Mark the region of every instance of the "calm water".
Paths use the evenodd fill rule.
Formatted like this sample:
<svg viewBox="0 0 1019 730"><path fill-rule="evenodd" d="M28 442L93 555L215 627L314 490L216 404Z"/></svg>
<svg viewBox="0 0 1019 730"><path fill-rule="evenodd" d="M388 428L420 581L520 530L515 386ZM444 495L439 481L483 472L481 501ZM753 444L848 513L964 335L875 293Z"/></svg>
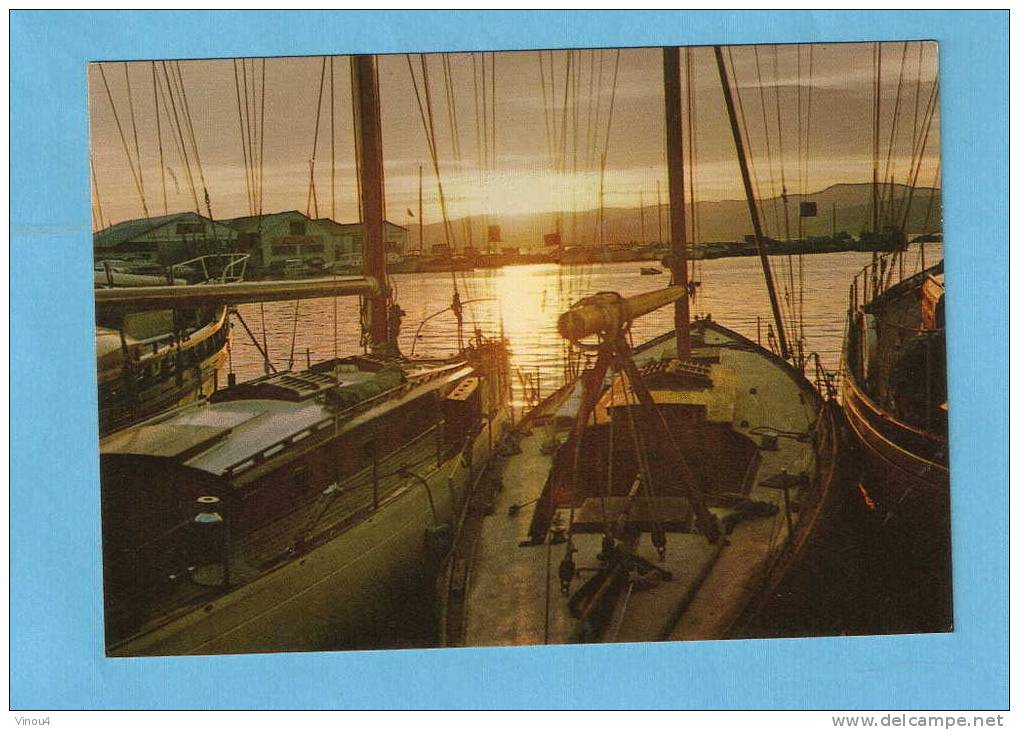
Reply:
<svg viewBox="0 0 1019 730"><path fill-rule="evenodd" d="M539 372L543 394L562 382L564 346L554 327L559 314L579 298L602 290L628 295L667 285L667 276L640 276L640 262L584 266L529 265L456 274L463 301L476 300L465 306L465 330L468 335L476 326L491 336L503 331L510 344L514 368L535 380ZM243 305L238 311L259 341L266 340L271 361L278 370L287 369L293 352L294 369L331 357L362 352L357 298ZM826 369L838 369L848 288L854 275L872 259L869 253L850 252L803 256L803 330L807 352L818 352ZM707 315L756 341L759 316L765 335L771 312L758 257L741 257L698 262L695 276L703 283L691 305L691 313ZM423 273L392 275L398 302L407 311L399 341L404 354L442 356L456 350L456 322L448 310L419 326L424 319L449 306L454 291L451 273ZM263 375L263 359L242 326L233 331L232 361L239 381ZM670 308L651 314L634 324L634 340L638 342L672 329ZM779 282L799 281L799 260L775 257L772 261L774 275ZM919 268L918 246L906 255L904 271L908 274ZM928 265L941 258L941 245L927 245L925 257ZM524 395L518 381L515 394L519 406Z"/></svg>

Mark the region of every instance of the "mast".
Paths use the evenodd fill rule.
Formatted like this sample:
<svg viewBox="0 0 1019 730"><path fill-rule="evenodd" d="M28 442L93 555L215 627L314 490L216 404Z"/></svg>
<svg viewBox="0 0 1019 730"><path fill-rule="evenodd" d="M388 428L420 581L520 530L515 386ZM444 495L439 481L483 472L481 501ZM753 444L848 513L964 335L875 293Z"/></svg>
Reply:
<svg viewBox="0 0 1019 730"><path fill-rule="evenodd" d="M663 69L665 93L665 116L670 224L672 284L687 289L687 259L683 154L683 135L681 113L681 97L679 49L675 47L663 48ZM688 360L690 356L689 299L685 296L675 300L675 324L677 356L680 360Z"/></svg>
<svg viewBox="0 0 1019 730"><path fill-rule="evenodd" d="M873 138L872 142L873 150L872 185L872 233L876 236L878 232L879 216L878 167L881 111L880 107L881 95L881 43L877 42L874 48L874 79L873 86L874 90L873 111Z"/></svg>
<svg viewBox="0 0 1019 730"><path fill-rule="evenodd" d="M419 169L418 212L419 244L419 254L423 254L423 166L419 165Z"/></svg>
<svg viewBox="0 0 1019 730"><path fill-rule="evenodd" d="M725 103L736 149L744 188L754 230L755 239L763 270L779 341L782 356L785 360L791 356L787 341L775 286L765 246L765 242L750 176L741 133L733 101L732 93L720 46L714 46L714 50Z"/></svg>
<svg viewBox="0 0 1019 730"><path fill-rule="evenodd" d="M643 202L643 190L641 190L639 194L640 222L640 236L641 246L646 245L645 222L645 214Z"/></svg>
<svg viewBox="0 0 1019 730"><path fill-rule="evenodd" d="M378 282L380 291L368 297L369 311L369 335L373 352L384 351L389 345L387 300L388 288L384 234L384 185L380 109L375 55L356 55L351 57L352 93L356 133L355 141L360 162L359 183L362 222L364 230L363 246L364 274Z"/></svg>
<svg viewBox="0 0 1019 730"><path fill-rule="evenodd" d="M662 205L660 181L656 180L657 202L658 233L658 242L660 246L664 241L664 237L662 221Z"/></svg>

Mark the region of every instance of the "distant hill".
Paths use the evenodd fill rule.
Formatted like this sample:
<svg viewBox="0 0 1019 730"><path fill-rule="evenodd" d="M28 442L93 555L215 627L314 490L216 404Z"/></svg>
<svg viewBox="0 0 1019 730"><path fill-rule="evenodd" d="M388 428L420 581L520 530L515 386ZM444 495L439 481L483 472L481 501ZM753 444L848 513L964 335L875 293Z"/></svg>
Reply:
<svg viewBox="0 0 1019 730"><path fill-rule="evenodd" d="M817 236L831 234L833 206L836 213L836 229L855 235L870 228L872 186L868 183L838 184L813 194L787 196L791 237L797 237L799 204L801 200L817 203L817 217L804 219L804 235ZM699 239L706 242L741 240L753 233L745 200L698 201ZM519 247L523 250L542 248L542 236L555 229L555 216L551 214L490 217L487 223L500 226L503 245ZM930 205L929 231L941 230L941 194L939 189L914 188L906 234L922 233ZM605 235L607 244L641 240L640 208L606 208L605 213ZM574 237L574 213L563 213L561 219L562 238L565 245L597 242L598 210L576 212L576 233ZM481 216L451 220L451 225L458 247L463 247L469 229L477 247L483 248L486 220ZM770 198L760 203L768 234L776 238L783 238L785 230L783 205L780 198ZM649 205L644 208L644 239L649 242L660 240L657 205ZM424 227L425 248L445 242L442 223L427 223ZM891 194L897 206L902 207L909 194L909 186L897 184L893 186L881 186L880 191L887 199ZM668 234L668 206L663 206L661 220L666 239ZM415 249L418 244L417 227L411 225L409 245Z"/></svg>

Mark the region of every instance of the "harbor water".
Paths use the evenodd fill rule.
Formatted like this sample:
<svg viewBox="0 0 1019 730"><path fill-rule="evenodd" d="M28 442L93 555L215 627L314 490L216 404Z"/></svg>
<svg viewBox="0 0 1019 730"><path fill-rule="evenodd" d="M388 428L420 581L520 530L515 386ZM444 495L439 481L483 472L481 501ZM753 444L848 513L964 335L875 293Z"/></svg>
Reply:
<svg viewBox="0 0 1019 730"><path fill-rule="evenodd" d="M579 299L596 292L613 291L625 296L667 285L669 275L641 275L641 262L566 266L541 264L457 272L456 287L464 304L463 339L469 340L477 329L488 337L504 334L512 350L515 406L524 408L527 392L547 394L564 382L565 345L556 330L556 317ZM251 336L264 347L275 370L301 369L320 360L364 352L360 337L358 298L246 304L238 309L252 336L239 325L232 330L231 365L240 382L265 373L265 363ZM805 353L817 353L826 370L838 371L849 287L857 273L872 260L869 253L845 252L771 258L791 341L802 332ZM701 282L691 303L691 315L708 316L755 341L766 345L770 308L759 259L755 256L715 259L698 262L692 279ZM454 292L454 275L437 272L391 275L397 302L406 313L398 341L405 356L445 356L457 350L457 322L450 308ZM673 313L667 308L634 322L633 338L636 343L672 329ZM920 270L920 246L914 245L903 259L904 275ZM925 244L924 258L928 266L941 258L941 244ZM802 322L793 315L798 309L802 279ZM794 303L784 294L791 289L796 292ZM812 363L807 372L813 377Z"/></svg>

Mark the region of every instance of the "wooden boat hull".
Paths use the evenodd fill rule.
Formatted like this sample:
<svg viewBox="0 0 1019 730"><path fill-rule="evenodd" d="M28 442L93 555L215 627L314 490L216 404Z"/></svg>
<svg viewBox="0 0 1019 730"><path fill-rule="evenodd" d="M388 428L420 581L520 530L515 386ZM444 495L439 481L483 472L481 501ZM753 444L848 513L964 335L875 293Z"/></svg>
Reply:
<svg viewBox="0 0 1019 730"><path fill-rule="evenodd" d="M154 353L139 352L130 372L122 368L122 358L110 368L99 362L98 404L100 437L180 405L185 405L213 392L220 386L219 375L226 362L230 325L226 307L220 309L207 325L181 344L180 349L164 346L162 350Z"/></svg>
<svg viewBox="0 0 1019 730"><path fill-rule="evenodd" d="M924 458L919 452L936 454L941 447L937 442L919 443L916 433L906 429L873 403L857 384L850 373L842 381L842 394L846 419L860 462L860 473L857 496L868 514L866 528L878 553L873 564L878 568L874 576L875 589L881 596L884 629L890 632L917 631L950 631L952 626L952 600L950 502L948 471L943 465Z"/></svg>
<svg viewBox="0 0 1019 730"><path fill-rule="evenodd" d="M870 564L874 611L880 630L893 633L951 631L952 625L951 535L949 474L947 466L947 439L906 423L876 401L864 384L863 370L865 353L871 368L888 368L903 348L894 330L904 330L903 324L916 328L922 320L920 290L928 274L940 272L940 264L890 288L850 315L843 350L844 370L840 388L846 420L861 468L856 492L867 517L864 526L871 549ZM865 315L875 318L868 343ZM883 319L889 320L889 334L883 334ZM893 386L888 385L890 399L897 396Z"/></svg>
<svg viewBox="0 0 1019 730"><path fill-rule="evenodd" d="M549 479L531 477L531 487L516 482L542 467L552 476L556 461L536 434L551 428L539 424L557 422L561 398L551 397L525 420L520 455L508 459L500 489L480 497L485 504L471 506L476 524L467 524L441 589L448 598L443 615L445 644L477 646L602 641L662 641L858 633L865 630L852 602L864 588L859 578L863 556L852 547L860 539L851 519L859 509L851 491L853 458L845 452L844 424L838 403L822 400L800 371L741 336L713 322L700 322L695 327L715 343L725 339L732 365L758 357L757 369L723 387L756 400L765 371L782 381L780 407L742 400L733 423L747 435L756 425L792 415L794 424L812 423L812 444L803 444L796 453L806 454L810 486L796 493L791 534L783 512L739 523L728 539L713 546L699 533L670 529L668 555L659 558L644 537L635 549L651 564L668 568L674 577L649 589L608 588L610 593L620 592L597 621L597 630L567 608L567 594L559 595L556 568L564 548L528 535L528 514L536 508L526 506L548 492ZM776 473L793 453L769 451L749 458L766 461L767 466L736 467L755 489L742 492L755 495L763 476ZM575 534L578 566L593 571L600 533ZM668 334L636 349L637 362L654 362L656 350L672 340ZM688 451L688 463L714 458L707 451ZM723 445L726 439L711 440L711 431L703 431L710 444Z"/></svg>
<svg viewBox="0 0 1019 730"><path fill-rule="evenodd" d="M409 486L393 494L359 522L328 541L218 599L194 608L109 649L111 656L241 653L399 647L392 637L418 633L414 646L434 644L431 594L439 561L444 553L441 536L429 536L429 528L437 523L454 524L467 493L475 486L509 419L502 411L472 441L473 468L465 468L460 457L449 460L428 478L431 498L421 485Z"/></svg>

